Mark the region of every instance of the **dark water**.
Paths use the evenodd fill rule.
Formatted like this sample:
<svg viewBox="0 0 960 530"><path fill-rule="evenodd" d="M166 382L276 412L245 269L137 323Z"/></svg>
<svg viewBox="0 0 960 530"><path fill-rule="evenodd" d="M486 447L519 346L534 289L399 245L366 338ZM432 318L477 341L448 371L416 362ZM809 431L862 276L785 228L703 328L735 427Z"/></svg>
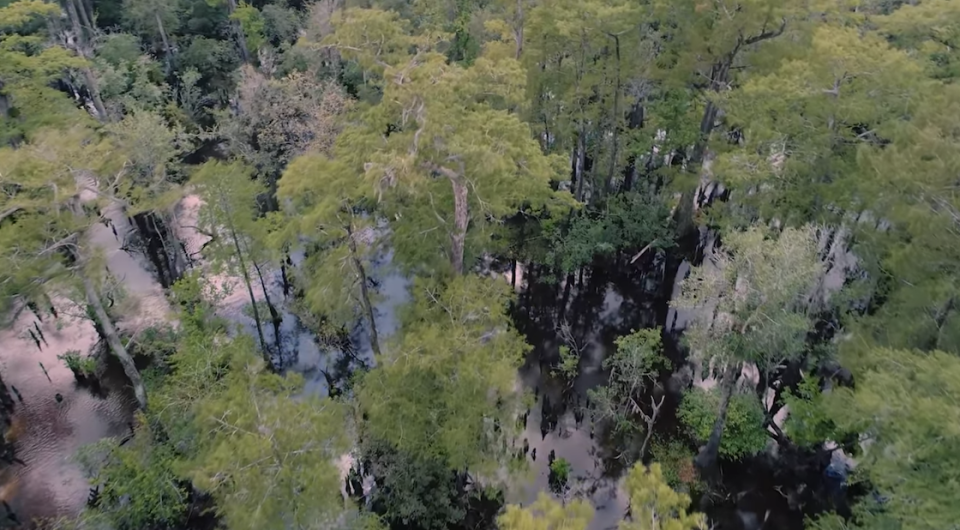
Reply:
<svg viewBox="0 0 960 530"><path fill-rule="evenodd" d="M688 261L670 265L659 254L637 264L598 263L589 271L559 279L538 278L538 271L526 271L512 314L516 326L534 346L518 376L523 385L537 394L537 402L528 415L524 436L530 448L530 473L507 491L507 502L530 503L542 491L548 491L548 456L551 452L573 464L569 493L591 499L597 511L590 530L614 528L627 511L626 499L619 486L626 464L582 411L587 402L587 391L607 381L603 362L614 350L615 339L640 328L665 327L666 354L679 368L685 356L675 344L690 315L667 309L669 299L676 294L675 274L682 278L689 269ZM25 312L13 328L0 332L0 361L6 382L18 388L25 402L17 405L12 432L18 456L28 464L6 469L0 492L22 518L78 513L87 497L87 485L71 457L79 447L105 436L124 436L134 405L121 371L108 370L104 378L105 395L99 396L75 385L73 375L55 356L73 348L86 352L97 340L93 327L84 319L64 317L58 325L48 318L40 325L49 344L38 352L26 330L33 325L34 316ZM341 385L356 368L375 364L364 320L346 332L348 340L337 346L321 344L313 330L307 329L286 307L280 270L264 270L267 291L283 317L275 360L279 367L304 374L307 392L328 394L332 385ZM701 507L723 529L800 528L801 507L791 506L782 494L784 484L798 477L776 474L776 462L760 459L726 467L724 494ZM101 231L97 235L108 252L108 267L142 302L139 313L155 317L166 311L159 286L141 260L127 255ZM398 329L397 308L409 300L409 280L391 268L391 253L380 255L369 272L380 295L374 314L382 341ZM255 324L246 309L250 300L236 278L224 277L213 280L234 287L222 302L220 314L237 324L241 332L255 333ZM578 373L571 385L552 375L562 345L579 351ZM672 409L677 405L679 388L663 381L672 394L657 430L667 434L675 427ZM263 326L269 344L276 344L272 325ZM255 282L255 296L262 301L263 289ZM189 248L199 248L200 242L186 238ZM37 362L43 362L50 376L49 382ZM58 404L53 396L59 392L65 398ZM192 224L188 214L182 224Z"/></svg>
<svg viewBox="0 0 960 530"><path fill-rule="evenodd" d="M587 404L587 391L606 382L608 375L602 363L614 350L615 339L634 330L656 325L663 306L660 294L659 267L658 261L647 272L633 265L611 271L600 265L591 271L554 281L537 280L535 271L529 271L527 289L521 294L513 312L515 324L533 347L519 375L525 385L537 393L537 403L530 413L524 435L529 442L531 450L536 449L536 462L527 457L534 477L513 501L531 503L540 492L549 490L549 472L548 455L554 450L556 458L565 458L573 467L569 493L591 499L595 509L595 516L590 526L591 530L614 528L626 512L628 502L619 486L624 469L613 448L602 445L600 434L587 415L580 415L577 411ZM571 386L552 374L559 360L559 349L563 345L580 352L579 371Z"/></svg>

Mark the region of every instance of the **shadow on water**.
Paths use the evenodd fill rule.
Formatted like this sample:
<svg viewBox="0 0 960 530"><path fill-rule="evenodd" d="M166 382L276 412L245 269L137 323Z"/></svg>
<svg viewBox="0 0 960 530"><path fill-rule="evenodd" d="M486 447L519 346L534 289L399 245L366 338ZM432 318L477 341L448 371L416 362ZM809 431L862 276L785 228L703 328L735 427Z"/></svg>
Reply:
<svg viewBox="0 0 960 530"><path fill-rule="evenodd" d="M701 259L699 248L713 244L709 235L699 234L687 257L657 255L634 265L597 262L591 270L555 280L536 270L527 271L527 286L512 310L514 322L533 347L520 373L523 383L536 393L536 406L527 413L524 435L529 450L527 458L535 477L507 502L531 503L540 491L549 491L549 457L564 458L573 466L569 494L591 499L596 511L590 530L614 529L627 511L627 499L619 486L628 463L622 457L623 445L608 438L583 409L588 403L587 391L605 383L609 374L603 368L603 361L614 351L616 338L642 328L663 328L664 353L674 367L661 373L660 383L667 395L655 431L655 439L680 439L692 453L697 449L681 432L676 415L682 392L690 383L682 332L692 315L670 308L668 302L678 294L679 283L690 270L690 263ZM741 462L722 462L721 481L713 486L710 494L694 498L693 508L704 511L716 528L729 530L802 529L804 516L824 511L837 496L826 470L830 459L812 451L797 450L774 457L768 451ZM561 345L579 353L578 372L572 384L552 374L560 360Z"/></svg>
<svg viewBox="0 0 960 530"><path fill-rule="evenodd" d="M537 403L527 416L524 436L530 449L527 459L535 476L513 502L531 503L541 491L549 491L549 461L551 456L566 459L572 466L571 493L591 499L596 510L590 529L604 529L616 526L626 511L626 501L617 484L624 471L624 464L617 456L617 448L601 443L601 435L584 409L588 403L587 391L605 383L608 376L602 362L614 351L616 338L638 329L657 326L664 302L659 295L661 262L656 260L646 269L633 265L619 267L599 262L591 269L556 280L543 277L541 271L527 271L528 284L512 311L515 325L533 347L520 372L522 382L536 393ZM561 345L579 353L578 373L571 384L552 374L559 361Z"/></svg>

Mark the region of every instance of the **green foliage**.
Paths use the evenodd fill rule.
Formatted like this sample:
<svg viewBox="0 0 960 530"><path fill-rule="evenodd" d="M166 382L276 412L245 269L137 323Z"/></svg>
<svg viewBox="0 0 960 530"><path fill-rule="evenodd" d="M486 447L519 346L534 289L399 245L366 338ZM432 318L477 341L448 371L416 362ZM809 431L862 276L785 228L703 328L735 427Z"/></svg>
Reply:
<svg viewBox="0 0 960 530"><path fill-rule="evenodd" d="M917 529L948 528L958 520L957 497L960 493L956 479L958 444L957 427L960 423L960 409L957 405L960 394L960 362L955 355L935 351L927 353L887 349L876 349L871 352L869 363L858 376L855 389L841 388L826 396L828 413L842 431L862 433L865 440L863 454L858 459L856 473L869 482L885 500L881 518L898 522L896 528Z"/></svg>
<svg viewBox="0 0 960 530"><path fill-rule="evenodd" d="M567 346L560 346L559 351L560 363L553 372L554 375L565 379L571 383L578 373L579 360L579 355L575 353Z"/></svg>
<svg viewBox="0 0 960 530"><path fill-rule="evenodd" d="M98 521L102 521L119 530L137 530L156 527L175 527L182 522L186 514L188 493L174 471L175 454L169 445L156 442L149 428L141 425L137 430L131 441L121 446L116 439L107 438L95 444L83 447L77 457L90 478L91 484L99 488L99 502L96 508L87 512L85 519L95 526Z"/></svg>
<svg viewBox="0 0 960 530"><path fill-rule="evenodd" d="M762 372L770 372L785 361L798 359L806 350L806 337L813 327L813 313L819 305L819 292L814 289L824 273L824 264L818 259L816 233L811 226L800 228L786 228L774 239L757 227L725 235L723 246L711 259L692 269L689 277L683 281L680 299L673 302L676 306L695 309L697 317L685 336L690 346L705 365L715 359L734 364L744 362L755 363Z"/></svg>
<svg viewBox="0 0 960 530"><path fill-rule="evenodd" d="M704 490L706 485L699 477L694 464L696 453L681 440L674 439L670 440L655 439L651 446L651 454L654 461L660 464L664 480L669 485L678 491L691 493Z"/></svg>
<svg viewBox="0 0 960 530"><path fill-rule="evenodd" d="M266 43L267 39L264 33L266 24L264 19L259 10L255 7L245 2L241 1L238 6L231 15L230 18L238 22L243 33L248 50L251 55L255 56L262 45Z"/></svg>
<svg viewBox="0 0 960 530"><path fill-rule="evenodd" d="M136 36L125 33L117 33L104 36L103 42L99 43L96 49L96 57L117 68L127 64L133 63L140 59L142 55L141 44L139 40Z"/></svg>
<svg viewBox="0 0 960 530"><path fill-rule="evenodd" d="M368 216L362 214L369 191L357 185L360 177L343 164L318 154L309 154L294 160L288 167L280 183L277 196L288 204L289 222L299 241L308 240L317 249L308 255L306 266L301 269L304 275L305 299L311 310L326 317L331 324L338 328L352 325L357 319L364 304L361 271L356 266L369 270L377 235Z"/></svg>
<svg viewBox="0 0 960 530"><path fill-rule="evenodd" d="M148 111L131 111L121 121L106 126L115 144L126 156L127 163L124 178L117 184L116 195L125 199L132 213L139 213L145 210L155 210L164 211L172 207L182 194L178 184L182 178L177 175L180 159L187 151L190 139L181 128L170 127L159 113Z"/></svg>
<svg viewBox="0 0 960 530"><path fill-rule="evenodd" d="M553 461L549 467L549 480L553 488L557 491L561 492L567 488L569 479L572 471L572 466L569 461L561 457Z"/></svg>
<svg viewBox="0 0 960 530"><path fill-rule="evenodd" d="M123 0L121 13L125 28L138 35L149 38L160 45L165 33L168 40L173 33L177 31L180 21L180 3L163 0Z"/></svg>
<svg viewBox="0 0 960 530"><path fill-rule="evenodd" d="M197 486L213 494L217 501L218 510L230 528L250 530L276 526L283 522L302 528L323 528L333 520L340 509L339 476L332 461L348 447L343 435L344 411L340 404L310 396L292 399L302 389L302 380L294 376L282 377L266 370L247 341L247 350L234 354L230 370L224 379L222 392L209 395L195 406L197 426L205 434L196 445L197 452L182 466Z"/></svg>
<svg viewBox="0 0 960 530"><path fill-rule="evenodd" d="M453 271L459 273L489 246L497 221L527 207L539 208L554 204L569 204L569 196L552 191L549 184L560 175L566 162L560 157L545 156L531 135L530 127L510 110L522 102L523 80L519 63L512 59L480 56L469 69L448 62L429 35L410 35L395 15L376 10L347 10L327 42L375 76L384 95L381 103L364 111L362 122L345 130L338 140L335 153L353 171L364 176L364 186L374 189L385 202L383 210L392 221L392 239L398 258L411 267L443 268L438 258L445 253ZM386 82L399 74L409 82ZM416 60L407 52L419 45ZM382 130L389 125L392 133L384 139ZM372 43L367 36L374 33L382 36Z"/></svg>
<svg viewBox="0 0 960 530"><path fill-rule="evenodd" d="M516 505L508 505L503 515L498 518L497 522L499 530L585 530L593 517L593 509L589 502L582 499L576 499L569 503L561 504L550 497L545 493L541 493L536 501L526 509Z"/></svg>
<svg viewBox="0 0 960 530"><path fill-rule="evenodd" d="M386 442L365 439L361 449L361 460L369 463L370 469L366 469L377 485L369 499L371 509L392 526L411 525L427 530L441 530L461 524L467 509L465 492L459 487L457 474L440 459L419 456L396 449Z"/></svg>
<svg viewBox="0 0 960 530"><path fill-rule="evenodd" d="M635 250L648 245L654 249L669 247L672 242L672 230L669 213L665 204L659 200L639 193L632 192L617 195L607 200L603 210L595 213L583 211L572 219L565 233L556 233L552 254L553 259L559 262L560 271L570 273L590 264L595 257L610 256L617 252Z"/></svg>
<svg viewBox="0 0 960 530"><path fill-rule="evenodd" d="M654 463L648 468L642 464L635 465L629 472L625 485L629 498L631 518L620 522L619 530L703 530L707 529L705 516L698 513L688 513L690 499L687 495L675 492L665 481L659 464ZM585 530L593 517L593 509L587 501L578 499L562 504L554 500L545 494L541 494L537 501L527 508L508 504L505 513L497 520L499 530Z"/></svg>
<svg viewBox="0 0 960 530"><path fill-rule="evenodd" d="M758 398L754 395L746 393L735 393L729 403L724 430L719 450L720 455L731 460L737 460L751 456L763 450L769 440L764 427L764 413ZM699 442L704 442L708 439L713 428L720 402L720 394L716 389L706 390L695 388L685 393L678 412L678 416L690 436Z"/></svg>
<svg viewBox="0 0 960 530"><path fill-rule="evenodd" d="M333 462L347 447L344 430L345 412L342 404L302 394L302 380L295 375L281 376L266 370L249 336L230 338L211 329L198 327L189 319L184 321L177 350L167 359L172 370L155 394L157 414L169 437L169 446L177 448L178 457L173 466L179 477L187 478L197 487L213 495L219 514L231 528L248 529L290 525L300 528L327 528L342 510L338 474Z"/></svg>
<svg viewBox="0 0 960 530"><path fill-rule="evenodd" d="M63 361L67 368L76 374L84 376L90 376L95 374L97 366L97 362L95 358L87 356L83 356L79 350L70 350L56 357Z"/></svg>
<svg viewBox="0 0 960 530"><path fill-rule="evenodd" d="M604 360L604 368L611 371L607 385L588 391L596 421L609 421L614 434L630 434L641 433L646 430L642 418L646 409L637 404L651 384L655 383L660 368L666 364L666 360L662 355L662 346L660 329L643 329L621 337L616 340L616 352Z"/></svg>
<svg viewBox="0 0 960 530"><path fill-rule="evenodd" d="M403 320L403 334L373 370L363 375L357 390L357 399L368 420L365 424L372 436L392 442L400 450L424 457L441 458L452 469L482 472L491 470L512 456L507 448L513 441L521 394L516 384L516 372L528 347L512 327L505 312L510 296L509 286L500 281L468 275L454 279L444 286L419 278L411 288L414 300Z"/></svg>
<svg viewBox="0 0 960 530"><path fill-rule="evenodd" d="M808 377L801 381L796 390L788 389L784 392L784 404L790 410L784 426L785 431L793 442L803 446L812 447L832 438L836 435L836 427L825 404L825 397L820 391L818 378Z"/></svg>
<svg viewBox="0 0 960 530"><path fill-rule="evenodd" d="M257 222L258 208L257 199L266 189L253 178L251 168L239 162L228 163L208 162L199 168L191 179L197 190L206 201L200 212L198 223L205 232L218 234L206 248L206 255L215 265L239 274L252 272L242 268L241 263L246 255L247 267L251 266L247 255L255 244L264 239L262 232L263 224Z"/></svg>
<svg viewBox="0 0 960 530"><path fill-rule="evenodd" d="M50 87L50 83L66 73L69 69L83 67L86 63L60 46L49 46L45 44L46 36L41 20L59 15L60 11L58 5L38 0L20 0L0 8L0 97L4 103L0 108L5 109L0 115L0 146L28 138L37 130L50 126L66 126L83 119L84 114L76 110L66 96Z"/></svg>
<svg viewBox="0 0 960 530"><path fill-rule="evenodd" d="M290 44L296 41L298 32L300 29L300 20L297 11L273 3L263 6L260 14L263 21L263 33L269 43L275 47L279 47Z"/></svg>
<svg viewBox="0 0 960 530"><path fill-rule="evenodd" d="M235 46L229 42L200 36L196 36L189 40L178 56L182 71L193 69L202 75L201 83L205 90L213 95L219 101L225 104L235 87L235 81L234 70L242 63Z"/></svg>
<svg viewBox="0 0 960 530"><path fill-rule="evenodd" d="M660 464L654 463L647 467L642 464L635 465L627 475L625 487L628 493L631 512L631 519L623 522L619 525L620 530L705 530L707 526L705 515L696 512L688 513L690 502L689 496L675 491L665 482Z"/></svg>

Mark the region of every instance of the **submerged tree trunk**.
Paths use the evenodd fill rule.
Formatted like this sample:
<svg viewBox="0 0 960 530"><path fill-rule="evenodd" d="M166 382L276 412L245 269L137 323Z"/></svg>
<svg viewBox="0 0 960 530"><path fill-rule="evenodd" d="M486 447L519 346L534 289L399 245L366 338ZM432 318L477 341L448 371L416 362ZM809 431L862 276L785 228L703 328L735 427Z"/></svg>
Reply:
<svg viewBox="0 0 960 530"><path fill-rule="evenodd" d="M345 226L347 232L348 244L351 255L351 261L356 273L359 278L361 289L362 306L370 328L370 332L371 346L376 356L380 357L381 353L379 343L379 339L376 325L374 312L370 298L368 280L363 264L360 260L358 251L352 228L350 225Z"/></svg>
<svg viewBox="0 0 960 530"><path fill-rule="evenodd" d="M91 306L98 321L99 327L111 351L120 362L124 371L131 383L140 409L147 410L147 398L145 388L133 359L121 341L119 335L104 307L100 297L93 283L82 271L81 276L88 304Z"/></svg>
<svg viewBox="0 0 960 530"><path fill-rule="evenodd" d="M716 463L728 408L738 377L740 369L740 362L729 363L722 376L721 387L721 397L716 419L708 442L700 451L695 460L697 467L702 470L711 469Z"/></svg>
<svg viewBox="0 0 960 530"><path fill-rule="evenodd" d="M284 258L281 262L281 267L280 265L282 281L283 285L282 286L284 297L288 296L291 286L289 278L289 274L287 269L288 265L292 267L292 261L289 254L288 250L284 249Z"/></svg>

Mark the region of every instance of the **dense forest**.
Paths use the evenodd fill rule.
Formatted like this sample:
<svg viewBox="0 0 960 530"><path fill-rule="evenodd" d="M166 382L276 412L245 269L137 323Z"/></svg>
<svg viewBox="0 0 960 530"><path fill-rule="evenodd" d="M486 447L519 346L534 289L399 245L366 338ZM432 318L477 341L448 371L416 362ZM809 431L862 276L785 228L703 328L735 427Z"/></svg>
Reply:
<svg viewBox="0 0 960 530"><path fill-rule="evenodd" d="M25 430L64 435L27 410L39 398L56 418L81 398L45 387L55 369L69 369L76 391L99 404L110 394L130 406L117 423L128 428L56 457L83 471L83 507L44 510L4 485L2 526L59 529L296 529L419 530L952 529L960 522L960 87L960 0L250 0L0 0L0 328L9 331L2 345L3 484L43 464L24 444ZM30 357L50 349L57 333L73 344L52 366ZM133 259L149 273L142 281L114 266L117 255ZM79 348L68 321L90 327L93 346ZM24 371L40 375L42 399L25 387ZM577 442L586 464L556 448Z"/></svg>

